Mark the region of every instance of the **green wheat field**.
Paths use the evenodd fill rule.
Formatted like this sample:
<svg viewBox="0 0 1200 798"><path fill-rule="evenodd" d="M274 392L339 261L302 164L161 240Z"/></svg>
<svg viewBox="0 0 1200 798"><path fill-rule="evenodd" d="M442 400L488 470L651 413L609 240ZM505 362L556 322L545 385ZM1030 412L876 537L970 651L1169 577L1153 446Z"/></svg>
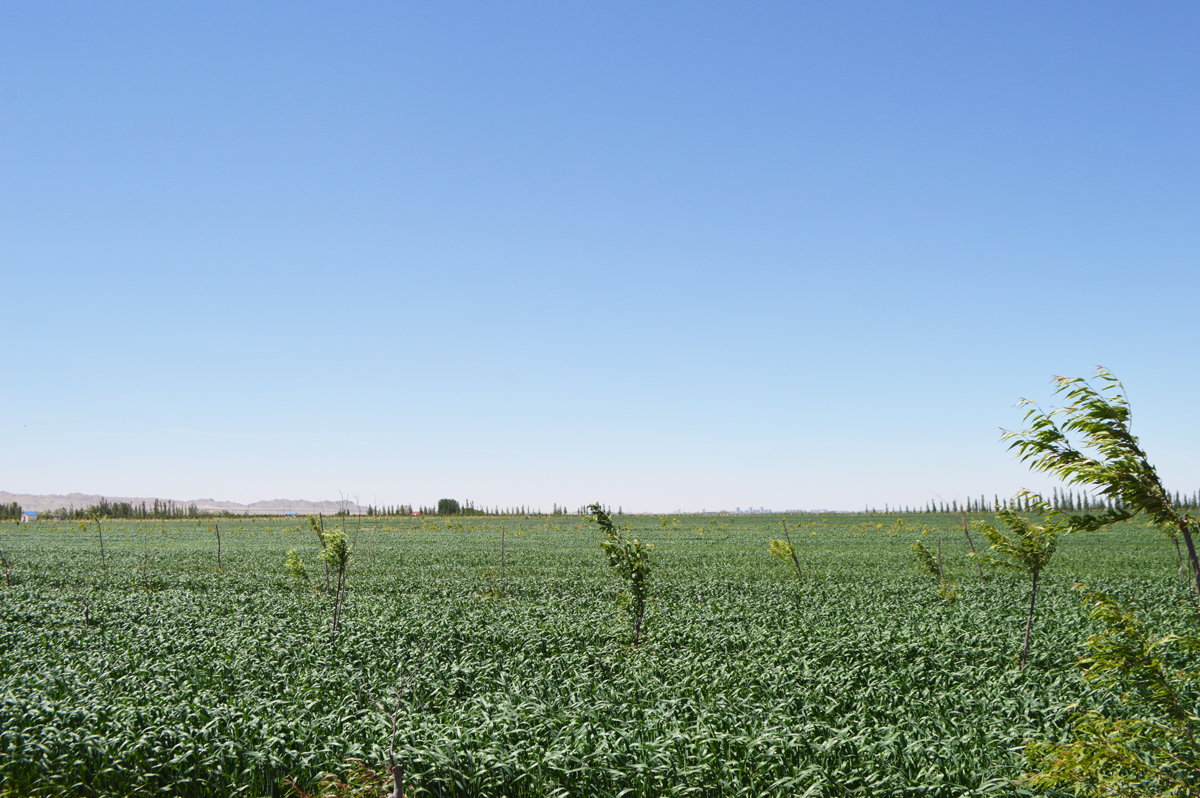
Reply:
<svg viewBox="0 0 1200 798"><path fill-rule="evenodd" d="M1042 579L1027 668L1018 668L1030 583L1018 573L985 570L982 584L959 519L948 514L785 516L803 574L770 553L770 540L783 537L781 515L616 517L655 548L643 643L635 649L621 599L626 584L607 567L600 532L579 516L341 519L353 544L340 629L331 635L335 592L326 583L319 542L304 518L105 522L103 562L95 523L0 524L0 548L12 569L0 587L0 788L5 795L285 795L291 787L314 791L321 772L346 773L349 758L380 771L386 764L397 685L412 676L398 709L395 751L416 796L914 796L1015 795L1025 740L1065 740L1070 713L1110 699L1090 693L1076 664L1092 629L1075 582L1118 595L1162 631L1192 629L1196 620L1171 542L1139 522L1063 539ZM939 538L946 577L957 584L958 599L945 601L933 576L917 569L912 543L936 550ZM308 575L294 576L285 563L294 549ZM214 521L221 525L221 567L218 571Z"/></svg>

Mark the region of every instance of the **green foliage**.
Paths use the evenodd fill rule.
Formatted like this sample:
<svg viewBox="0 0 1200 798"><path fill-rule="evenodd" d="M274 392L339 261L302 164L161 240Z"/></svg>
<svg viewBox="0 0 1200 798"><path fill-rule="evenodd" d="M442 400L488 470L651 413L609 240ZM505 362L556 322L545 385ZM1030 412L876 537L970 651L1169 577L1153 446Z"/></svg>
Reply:
<svg viewBox="0 0 1200 798"><path fill-rule="evenodd" d="M917 559L917 565L919 569L927 572L939 580L938 595L947 602L953 602L958 600L960 592L956 582L946 579L940 556L941 541L939 537L939 553L935 554L924 546L920 541L910 546Z"/></svg>
<svg viewBox="0 0 1200 798"><path fill-rule="evenodd" d="M1179 502L1165 489L1136 436L1130 430L1131 408L1123 393L1123 386L1111 373L1101 368L1095 373L1102 386L1097 389L1081 378L1055 377L1056 393L1063 395L1069 405L1046 413L1035 403L1023 399L1022 404L1031 406L1024 418L1031 425L1025 430L1006 433L1003 437L1033 470L1050 473L1069 483L1093 486L1107 501L1106 508L1098 514L1064 515L1064 524L1072 531L1093 530L1131 518L1138 512L1146 513L1155 525L1177 528L1185 540L1195 580L1196 594L1200 600L1200 565L1192 536L1198 525L1197 521L1178 509ZM1077 446L1071 436L1081 438L1081 445Z"/></svg>
<svg viewBox="0 0 1200 798"><path fill-rule="evenodd" d="M1200 754L1195 735L1200 729L1195 688L1199 677L1195 664L1200 641L1192 636L1151 636L1144 623L1104 593L1089 593L1092 616L1104 630L1088 639L1091 656L1082 662L1087 680L1098 694L1115 700L1117 706L1094 708L1075 716L1072 739L1065 743L1032 742L1026 752L1034 771L1025 777L1026 783L1044 787L1069 786L1079 796L1200 796ZM1182 510L1186 504L1166 490L1130 428L1131 410L1117 378L1098 368L1099 390L1079 378L1056 378L1057 392L1064 395L1069 405L1045 414L1035 403L1025 416L1030 428L1004 436L1034 470L1048 472L1068 482L1089 485L1101 495L1103 511L1091 515L1053 511L1056 531L1097 531L1142 512L1149 516L1151 527L1172 528L1185 540L1199 598L1200 570L1192 537L1197 522ZM1035 547L1010 551L1029 570L1043 564ZM1044 547L1052 555L1054 538L1048 534ZM1078 447L1070 436L1082 439ZM1172 659L1185 667L1171 666Z"/></svg>
<svg viewBox="0 0 1200 798"><path fill-rule="evenodd" d="M609 514L597 502L588 507L592 519L607 536L602 546L608 556L610 566L629 582L628 610L633 624L633 646L639 645L647 600L649 596L648 578L651 571L650 552L654 544L644 543L638 538L626 538L620 528L614 525Z"/></svg>
<svg viewBox="0 0 1200 798"><path fill-rule="evenodd" d="M1057 549L1058 537L1064 530L1061 524L1039 524L1013 510L1002 510L996 515L1008 529L1007 533L998 529L990 523L982 521L973 522L973 527L984 535L990 544L990 550L998 553L999 557L982 554L975 555L987 565L1021 571L1036 579L1048 564Z"/></svg>
<svg viewBox="0 0 1200 798"><path fill-rule="evenodd" d="M791 541L787 526L786 519L782 519L782 527L785 537L783 541L774 539L770 540L769 546L769 550L772 555L791 564L798 579L804 579L798 556Z"/></svg>
<svg viewBox="0 0 1200 798"><path fill-rule="evenodd" d="M1102 624L1103 630L1087 639L1088 657L1080 661L1086 680L1098 695L1116 697L1122 706L1117 718L1094 709L1077 714L1072 721L1074 739L1066 743L1031 742L1026 748L1026 757L1033 771L1021 781L1038 788L1070 787L1076 796L1171 796L1193 798L1200 796L1200 721L1196 706L1196 689L1200 684L1200 671L1195 664L1200 653L1200 637L1185 635L1151 636L1144 623L1107 594L1088 591L1086 601L1092 618Z"/></svg>
<svg viewBox="0 0 1200 798"><path fill-rule="evenodd" d="M335 526L324 532L324 545L319 556L323 562L327 563L335 573L343 573L350 559L351 549L350 542L344 527Z"/></svg>
<svg viewBox="0 0 1200 798"><path fill-rule="evenodd" d="M935 554L927 549L920 541L910 546L916 555L918 563L918 568L929 573L940 580L943 578L942 573L942 569Z"/></svg>
<svg viewBox="0 0 1200 798"><path fill-rule="evenodd" d="M88 519L98 514L104 517L117 520L136 519L173 519L194 518L212 514L201 511L193 504L185 507L174 502L155 499L150 507L144 502L137 506L129 502L111 502L102 497L97 505L75 508L61 507L48 513L52 517L62 519Z"/></svg>
<svg viewBox="0 0 1200 798"><path fill-rule="evenodd" d="M460 513L460 504L456 499L438 499L437 510L437 515L456 515Z"/></svg>
<svg viewBox="0 0 1200 798"><path fill-rule="evenodd" d="M286 555L285 566L289 575L297 579L303 580L307 580L308 576L306 566L295 548L288 550Z"/></svg>
<svg viewBox="0 0 1200 798"><path fill-rule="evenodd" d="M772 538L769 542L769 553L773 556L786 563L790 566L792 565L792 558L795 553L791 544L786 541Z"/></svg>

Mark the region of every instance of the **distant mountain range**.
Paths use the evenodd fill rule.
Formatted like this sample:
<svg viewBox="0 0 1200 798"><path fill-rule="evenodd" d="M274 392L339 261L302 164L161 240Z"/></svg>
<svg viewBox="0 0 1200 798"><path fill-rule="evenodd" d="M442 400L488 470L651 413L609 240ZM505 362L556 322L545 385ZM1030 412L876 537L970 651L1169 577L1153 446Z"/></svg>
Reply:
<svg viewBox="0 0 1200 798"><path fill-rule="evenodd" d="M159 498L159 502L174 501L177 506L184 508L194 504L198 510L206 511L255 514L282 514L286 513L311 514L334 514L343 508L353 513L364 513L366 508L349 501L314 501L281 499L266 500L248 504L210 499L166 500ZM18 503L24 511L42 512L63 508L82 508L97 505L103 498L111 503L128 503L138 506L145 503L147 507L152 507L156 497L122 497L75 493L42 495L16 494L0 491L0 504Z"/></svg>

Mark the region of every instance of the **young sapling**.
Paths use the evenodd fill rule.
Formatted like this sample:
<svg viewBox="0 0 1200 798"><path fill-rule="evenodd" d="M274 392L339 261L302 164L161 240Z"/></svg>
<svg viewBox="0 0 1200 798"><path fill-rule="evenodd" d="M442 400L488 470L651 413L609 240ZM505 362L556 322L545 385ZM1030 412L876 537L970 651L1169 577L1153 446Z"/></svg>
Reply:
<svg viewBox="0 0 1200 798"><path fill-rule="evenodd" d="M803 579L802 570L787 528L786 519L782 519L782 524L785 540L779 540L773 539L769 541L769 550L772 555L791 564L798 579Z"/></svg>
<svg viewBox="0 0 1200 798"><path fill-rule="evenodd" d="M916 556L918 563L918 568L927 572L939 580L938 594L946 601L955 602L959 596L959 591L956 583L945 578L943 565L941 539L939 534L937 541L937 551L936 556L919 541L909 547ZM922 534L928 534L928 528L923 525Z"/></svg>
<svg viewBox="0 0 1200 798"><path fill-rule="evenodd" d="M1062 520L1049 524L1038 524L1012 510L1003 510L997 515L1008 529L1007 534L988 523L981 521L974 522L976 527L991 543L990 550L1002 556L974 555L987 564L1025 572L1032 577L1031 596L1020 663L1022 669L1026 665L1032 624L1040 575L1056 551L1058 535L1066 530ZM1033 511L1045 514L1051 512L1051 507L1038 496L1022 492L1022 496Z"/></svg>
<svg viewBox="0 0 1200 798"><path fill-rule="evenodd" d="M608 556L610 566L631 583L628 606L633 625L633 647L639 646L648 594L648 577L651 571L650 552L652 544L642 542L637 538L626 538L621 529L613 524L610 516L598 502L587 507L593 522L597 524L605 534L607 539L602 545Z"/></svg>
<svg viewBox="0 0 1200 798"><path fill-rule="evenodd" d="M341 528L334 526L332 530L324 533L325 546L320 555L322 559L335 574L337 579L334 606L334 615L331 633L331 640L335 639L338 632L345 594L346 572L352 549L343 521Z"/></svg>
<svg viewBox="0 0 1200 798"><path fill-rule="evenodd" d="M970 531L970 524L964 511L960 516L963 526L963 530L968 542L971 552L972 557L976 557L977 553ZM980 585L984 586L984 578L982 562L977 559L976 563L979 573ZM939 551L940 549L940 535L939 537Z"/></svg>
<svg viewBox="0 0 1200 798"><path fill-rule="evenodd" d="M99 537L99 541L100 557L103 571L107 572L107 568L104 550L102 521L104 517L98 512L93 512L91 515L96 524ZM78 525L81 532L86 530L87 525L84 521L80 521Z"/></svg>
<svg viewBox="0 0 1200 798"><path fill-rule="evenodd" d="M326 537L323 522L323 513L316 517L309 515L308 517L311 529L316 534L321 546L322 552L320 556L325 565L325 592L328 592L330 587L330 565L324 554L327 546Z"/></svg>

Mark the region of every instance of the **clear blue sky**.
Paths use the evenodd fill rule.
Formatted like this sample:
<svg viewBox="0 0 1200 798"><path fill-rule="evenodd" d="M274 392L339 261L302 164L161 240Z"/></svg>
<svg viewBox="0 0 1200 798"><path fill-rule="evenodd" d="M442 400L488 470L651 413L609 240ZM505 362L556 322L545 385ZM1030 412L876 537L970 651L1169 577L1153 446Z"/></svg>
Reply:
<svg viewBox="0 0 1200 798"><path fill-rule="evenodd" d="M1142 440L1171 488L1199 488L1196 346L1200 329L1200 6L1193 3L762 3L328 4L210 3L4 4L0 11L0 324L7 380L0 397L0 490L236 500L357 496L364 502L431 504L446 496L488 505L577 506L597 499L629 511L879 507L1043 487L997 443L1001 427L1019 426L1018 398L1050 399L1052 374L1085 375L1102 363L1126 382Z"/></svg>

